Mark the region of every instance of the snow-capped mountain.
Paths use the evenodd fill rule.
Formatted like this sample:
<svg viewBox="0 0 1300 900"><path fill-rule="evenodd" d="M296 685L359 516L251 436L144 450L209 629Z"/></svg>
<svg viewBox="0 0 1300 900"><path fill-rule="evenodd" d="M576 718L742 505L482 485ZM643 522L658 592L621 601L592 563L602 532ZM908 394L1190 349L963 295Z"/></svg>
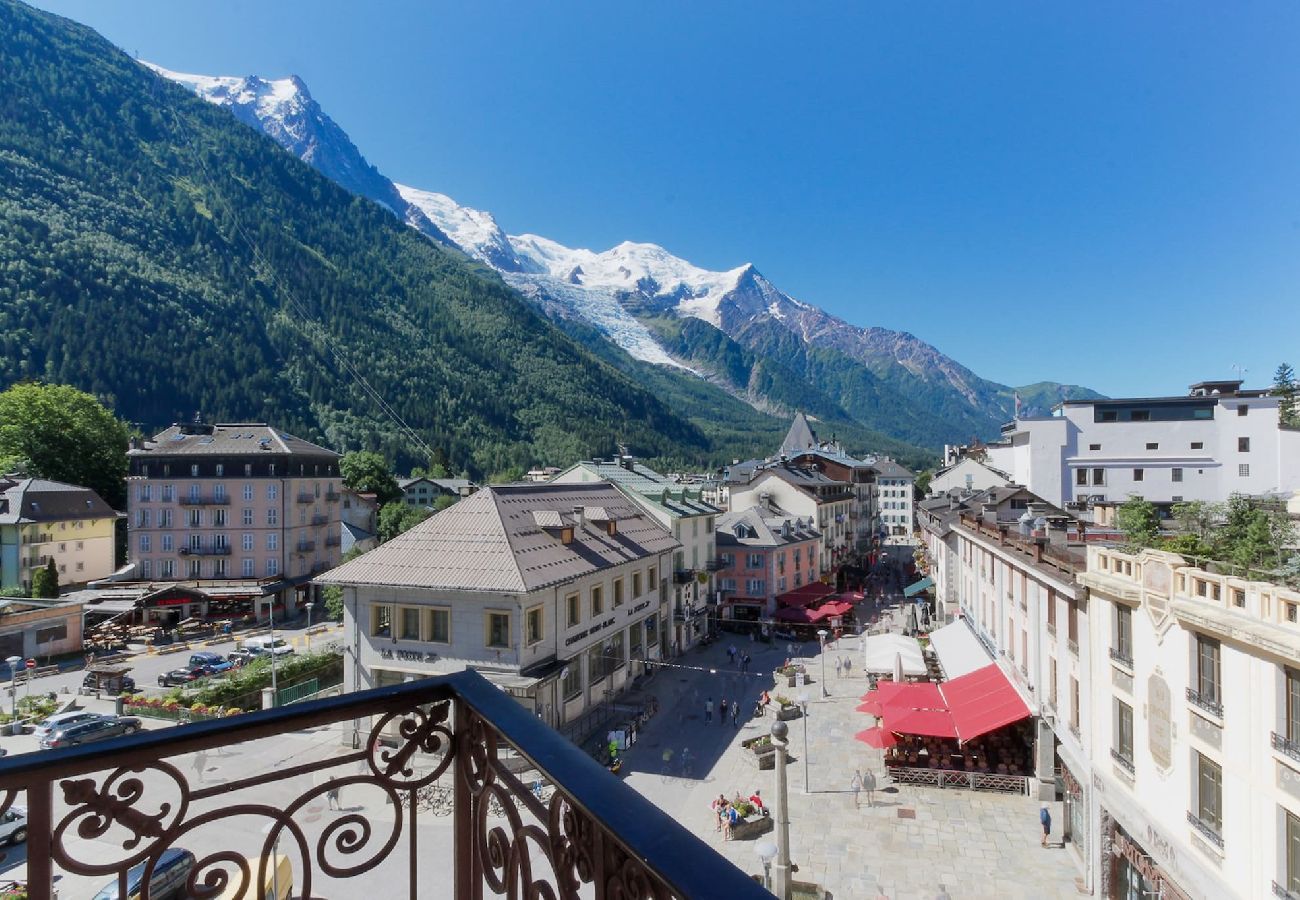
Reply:
<svg viewBox="0 0 1300 900"><path fill-rule="evenodd" d="M187 87L206 100L228 109L243 123L266 134L286 149L349 191L377 202L403 221L439 242L450 243L442 231L415 206L401 196L395 185L370 165L346 133L328 116L311 96L305 84L295 76L271 80L255 76L238 77L198 75L176 72L144 61L146 66L161 76Z"/></svg>
<svg viewBox="0 0 1300 900"><path fill-rule="evenodd" d="M581 319L637 360L686 370L717 381L762 410L786 411L770 392L773 380L806 382L818 396L830 396L834 411L905 439L930 446L992 433L1013 414L1014 389L985 380L910 333L855 325L783 293L749 263L724 271L704 270L652 243L625 242L604 252L571 248L535 234L507 235L491 213L462 205L446 195L392 182L368 164L344 131L326 115L297 77L276 80L188 75L150 66L154 71L184 85L258 129L350 191L379 202L415 228L484 262L553 318ZM1026 388L1027 395L1048 400L1097 395L1083 388L1046 382ZM666 333L663 318L702 321L717 331L689 329Z"/></svg>

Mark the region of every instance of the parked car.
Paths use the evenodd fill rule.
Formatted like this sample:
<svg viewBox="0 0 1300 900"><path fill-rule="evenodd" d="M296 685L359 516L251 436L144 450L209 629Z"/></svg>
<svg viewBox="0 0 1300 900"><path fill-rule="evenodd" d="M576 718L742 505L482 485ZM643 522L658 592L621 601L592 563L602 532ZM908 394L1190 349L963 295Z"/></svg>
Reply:
<svg viewBox="0 0 1300 900"><path fill-rule="evenodd" d="M150 900L166 900L183 895L187 879L196 862L195 856L191 851L181 848L170 848L163 851L154 868L148 887ZM146 862L142 862L127 871L127 898L121 898L119 891L119 883L117 878L106 884L92 900L136 900L141 896Z"/></svg>
<svg viewBox="0 0 1300 900"><path fill-rule="evenodd" d="M262 655L252 649L236 650L227 655L227 659L233 666L240 667L247 664Z"/></svg>
<svg viewBox="0 0 1300 900"><path fill-rule="evenodd" d="M206 674L213 675L221 674L233 668L233 664L218 653L209 651L201 651L190 654L189 662L190 668L205 668Z"/></svg>
<svg viewBox="0 0 1300 900"><path fill-rule="evenodd" d="M131 670L129 666L96 665L87 669L78 693L85 694L105 693L111 695L135 693L138 689L133 678L126 674Z"/></svg>
<svg viewBox="0 0 1300 900"><path fill-rule="evenodd" d="M0 844L17 844L25 841L28 833L27 822L27 813L23 807L11 806L0 818Z"/></svg>
<svg viewBox="0 0 1300 900"><path fill-rule="evenodd" d="M242 649L251 650L256 653L269 653L276 656L294 654L294 648L284 639L280 637L260 636L244 640Z"/></svg>
<svg viewBox="0 0 1300 900"><path fill-rule="evenodd" d="M40 742L40 747L44 749L54 749L78 745L136 733L142 728L141 720L134 717L121 717L106 715L55 729Z"/></svg>
<svg viewBox="0 0 1300 900"><path fill-rule="evenodd" d="M171 670L158 676L158 685L166 687L187 684L207 675L206 669L202 667L195 667Z"/></svg>
<svg viewBox="0 0 1300 900"><path fill-rule="evenodd" d="M46 738L51 732L70 725L102 717L105 714L83 710L52 715L36 725L33 731L33 736L37 739L38 743Z"/></svg>

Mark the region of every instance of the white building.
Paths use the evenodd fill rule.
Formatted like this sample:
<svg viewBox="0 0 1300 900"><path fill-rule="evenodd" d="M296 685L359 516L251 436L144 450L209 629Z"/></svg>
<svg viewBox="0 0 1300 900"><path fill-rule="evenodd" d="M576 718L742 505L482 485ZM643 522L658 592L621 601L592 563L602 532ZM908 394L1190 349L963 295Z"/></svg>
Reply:
<svg viewBox="0 0 1300 900"><path fill-rule="evenodd" d="M937 471L929 483L929 496L936 497L954 493L972 493L994 487L1008 486L1013 483L1011 476L977 459L970 457L960 457L949 465Z"/></svg>
<svg viewBox="0 0 1300 900"><path fill-rule="evenodd" d="M656 521L607 482L585 484L520 484L485 487L381 546L319 577L318 583L343 587L347 690L358 690L473 668L517 698L552 726L559 727L623 690L627 683L644 672L644 661L658 659L667 638L665 618L668 608L665 575L680 544Z"/></svg>
<svg viewBox="0 0 1300 900"><path fill-rule="evenodd" d="M1003 428L1003 442L987 446L988 462L1054 505L1078 508L1095 501L1123 502L1131 495L1139 495L1158 505L1197 500L1222 501L1234 494L1262 495L1289 494L1300 487L1300 430L1279 426L1278 399L1264 391L1242 391L1240 381L1194 383L1185 397L1065 401L1051 417L1016 420Z"/></svg>
<svg viewBox="0 0 1300 900"><path fill-rule="evenodd" d="M788 513L801 518L811 518L821 537L818 570L823 573L834 572L852 548L853 524L851 513L858 501L852 485L827 476L814 469L783 464L769 466L755 472L753 478L745 486L732 485L730 493L730 508L732 512L739 512L755 506L775 506Z"/></svg>
<svg viewBox="0 0 1300 900"><path fill-rule="evenodd" d="M915 526L915 510L914 506L915 474L888 457L871 459L870 464L876 471L876 485L877 503L882 532L887 536L911 536Z"/></svg>
<svg viewBox="0 0 1300 900"><path fill-rule="evenodd" d="M672 579L672 628L669 651L675 655L693 647L707 634L709 613L717 617L719 601L716 591L715 574L720 565L716 546L715 523L722 511L703 499L702 486L692 488L674 481L623 453L611 460L582 461L555 475L552 484L579 484L606 481L667 529L682 547L673 554L671 567L663 571L663 577Z"/></svg>
<svg viewBox="0 0 1300 900"><path fill-rule="evenodd" d="M1088 587L1093 608L1090 620L1097 661L1093 669L1093 705L1088 731L1092 741L1094 849L1098 894L1106 897L1247 898L1300 897L1300 592L1261 582L1251 582L1184 565L1182 557L1149 549L1132 556L1112 549L1089 548L1087 572L1078 579Z"/></svg>

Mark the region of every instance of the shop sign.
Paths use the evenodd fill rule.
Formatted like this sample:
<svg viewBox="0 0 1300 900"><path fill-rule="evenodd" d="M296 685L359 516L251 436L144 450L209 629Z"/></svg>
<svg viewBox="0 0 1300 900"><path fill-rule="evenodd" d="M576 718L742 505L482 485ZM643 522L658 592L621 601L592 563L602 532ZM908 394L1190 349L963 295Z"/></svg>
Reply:
<svg viewBox="0 0 1300 900"><path fill-rule="evenodd" d="M565 640L565 645L570 646L580 641L589 636L600 632L612 625L616 623L616 617L610 617L603 622L585 629L570 636Z"/></svg>
<svg viewBox="0 0 1300 900"><path fill-rule="evenodd" d="M649 606L651 602L650 600L645 600L640 603L629 608L626 613L626 617L630 617L643 610Z"/></svg>
<svg viewBox="0 0 1300 900"><path fill-rule="evenodd" d="M433 663L440 659L440 655L435 652L401 649L396 649L381 647L379 653L381 658L387 660L397 660L411 662L418 662Z"/></svg>

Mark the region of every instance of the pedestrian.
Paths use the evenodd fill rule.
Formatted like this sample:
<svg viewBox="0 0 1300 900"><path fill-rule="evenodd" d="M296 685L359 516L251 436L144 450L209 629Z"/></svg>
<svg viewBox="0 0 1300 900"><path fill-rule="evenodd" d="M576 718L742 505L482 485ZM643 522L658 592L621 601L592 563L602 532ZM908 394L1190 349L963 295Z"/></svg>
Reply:
<svg viewBox="0 0 1300 900"><path fill-rule="evenodd" d="M741 668L743 673L747 673L751 660L751 655L747 652L743 654L742 660L742 664Z"/></svg>
<svg viewBox="0 0 1300 900"><path fill-rule="evenodd" d="M725 796L720 794L718 798L711 803L711 809L713 810L715 818L715 831L720 832L722 831L724 815L726 803Z"/></svg>
<svg viewBox="0 0 1300 900"><path fill-rule="evenodd" d="M193 767L197 780L201 782L204 780L204 773L206 769L206 762L207 758L205 750L201 749L194 755Z"/></svg>
<svg viewBox="0 0 1300 900"><path fill-rule="evenodd" d="M844 676L849 678L851 667L851 657L847 656L844 659L843 667L844 669Z"/></svg>
<svg viewBox="0 0 1300 900"><path fill-rule="evenodd" d="M706 724L712 722L713 708L713 702L711 697L706 701L705 708L705 720Z"/></svg>
<svg viewBox="0 0 1300 900"><path fill-rule="evenodd" d="M732 711L732 722L734 727L738 730L740 726L738 720L739 708L739 704L738 700L733 700L731 709Z"/></svg>
<svg viewBox="0 0 1300 900"><path fill-rule="evenodd" d="M863 780L860 770L856 770L851 780L850 786L854 796L855 809L860 807L860 795L863 785Z"/></svg>
<svg viewBox="0 0 1300 900"><path fill-rule="evenodd" d="M836 658L834 665L837 678L842 676L843 663L841 658Z"/></svg>
<svg viewBox="0 0 1300 900"><path fill-rule="evenodd" d="M719 716L720 723L725 725L725 721L728 711L728 705L727 701L724 697L720 702L720 718Z"/></svg>
<svg viewBox="0 0 1300 900"><path fill-rule="evenodd" d="M336 783L332 783L327 793L327 807L332 810L341 810L340 789Z"/></svg>
<svg viewBox="0 0 1300 900"><path fill-rule="evenodd" d="M1042 826L1042 836L1041 845L1047 848L1051 827L1051 817L1050 812L1047 806L1043 805L1040 810L1040 822Z"/></svg>
<svg viewBox="0 0 1300 900"><path fill-rule="evenodd" d="M734 645L728 645L727 651L730 663L734 665L735 661L736 653L736 649Z"/></svg>
<svg viewBox="0 0 1300 900"><path fill-rule="evenodd" d="M874 808L874 793L877 787L876 777L871 770L867 770L862 777L862 785L867 797L868 807Z"/></svg>

